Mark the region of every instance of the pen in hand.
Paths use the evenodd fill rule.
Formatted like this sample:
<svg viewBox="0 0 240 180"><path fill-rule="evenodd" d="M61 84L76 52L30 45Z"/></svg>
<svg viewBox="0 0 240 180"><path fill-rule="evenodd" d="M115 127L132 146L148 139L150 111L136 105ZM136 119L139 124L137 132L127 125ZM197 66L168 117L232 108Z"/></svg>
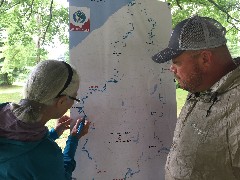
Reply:
<svg viewBox="0 0 240 180"><path fill-rule="evenodd" d="M85 115L80 123L78 127L77 134L80 134L85 124L86 115Z"/></svg>

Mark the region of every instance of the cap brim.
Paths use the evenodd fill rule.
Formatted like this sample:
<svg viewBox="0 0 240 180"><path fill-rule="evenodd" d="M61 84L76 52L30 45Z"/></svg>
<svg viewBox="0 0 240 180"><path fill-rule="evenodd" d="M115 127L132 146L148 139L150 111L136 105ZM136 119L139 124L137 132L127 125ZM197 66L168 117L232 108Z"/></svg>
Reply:
<svg viewBox="0 0 240 180"><path fill-rule="evenodd" d="M172 59L176 57L182 53L183 52L185 51L183 50L176 50L168 48L167 48L163 50L153 56L152 55L152 60L157 63L164 63L171 60Z"/></svg>

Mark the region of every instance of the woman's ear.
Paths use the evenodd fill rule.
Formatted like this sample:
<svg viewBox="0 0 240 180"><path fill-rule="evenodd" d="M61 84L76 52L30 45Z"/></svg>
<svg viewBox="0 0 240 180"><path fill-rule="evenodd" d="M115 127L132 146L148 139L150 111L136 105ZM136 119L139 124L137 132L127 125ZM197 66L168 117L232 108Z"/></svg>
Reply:
<svg viewBox="0 0 240 180"><path fill-rule="evenodd" d="M63 105L65 105L65 104L67 101L67 96L61 96L57 99L56 103L57 107L59 107Z"/></svg>

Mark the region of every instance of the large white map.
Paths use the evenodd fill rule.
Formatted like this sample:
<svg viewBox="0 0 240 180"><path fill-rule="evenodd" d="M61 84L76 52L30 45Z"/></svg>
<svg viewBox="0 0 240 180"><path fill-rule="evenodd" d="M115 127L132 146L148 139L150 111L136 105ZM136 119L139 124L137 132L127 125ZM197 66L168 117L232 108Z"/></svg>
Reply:
<svg viewBox="0 0 240 180"><path fill-rule="evenodd" d="M151 61L151 56L161 50L167 45L171 32L171 16L169 7L166 3L155 0L70 0L70 61L76 68L81 78L80 87L78 95L82 102L74 105L70 112L73 118L86 115L91 123L89 133L79 141L75 159L78 164L73 174L74 179L79 180L163 180L166 157L171 145L173 133L176 121L176 102L174 77L169 71L169 64L158 64Z"/></svg>

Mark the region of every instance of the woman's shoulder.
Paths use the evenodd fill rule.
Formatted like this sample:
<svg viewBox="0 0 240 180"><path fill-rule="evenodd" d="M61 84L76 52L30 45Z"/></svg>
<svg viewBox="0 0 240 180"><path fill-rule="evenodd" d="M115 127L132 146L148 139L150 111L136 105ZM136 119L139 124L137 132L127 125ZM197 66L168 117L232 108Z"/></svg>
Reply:
<svg viewBox="0 0 240 180"><path fill-rule="evenodd" d="M62 150L61 149L55 141L50 138L52 137L49 137L48 133L41 141L41 143L39 145L39 149L43 149L39 151L45 151L43 150L44 148L47 152L58 153L62 154Z"/></svg>
<svg viewBox="0 0 240 180"><path fill-rule="evenodd" d="M11 140L7 140L11 143L15 142L15 146L18 145L18 147L12 147L12 149L9 149L9 146L6 146L7 149L3 150L1 145L0 152L5 152L5 156L1 155L0 162L2 157L5 163L0 163L0 177L4 173L8 172L12 177L16 177L19 179L30 179L34 177L37 179L46 179L54 175L54 178L59 180L64 178L64 169L63 156L61 151L47 136L42 139L38 141L30 142L23 142ZM0 138L0 141L4 138ZM8 153L12 151L14 153ZM28 170L26 174L26 169ZM10 168L15 167L17 168Z"/></svg>

